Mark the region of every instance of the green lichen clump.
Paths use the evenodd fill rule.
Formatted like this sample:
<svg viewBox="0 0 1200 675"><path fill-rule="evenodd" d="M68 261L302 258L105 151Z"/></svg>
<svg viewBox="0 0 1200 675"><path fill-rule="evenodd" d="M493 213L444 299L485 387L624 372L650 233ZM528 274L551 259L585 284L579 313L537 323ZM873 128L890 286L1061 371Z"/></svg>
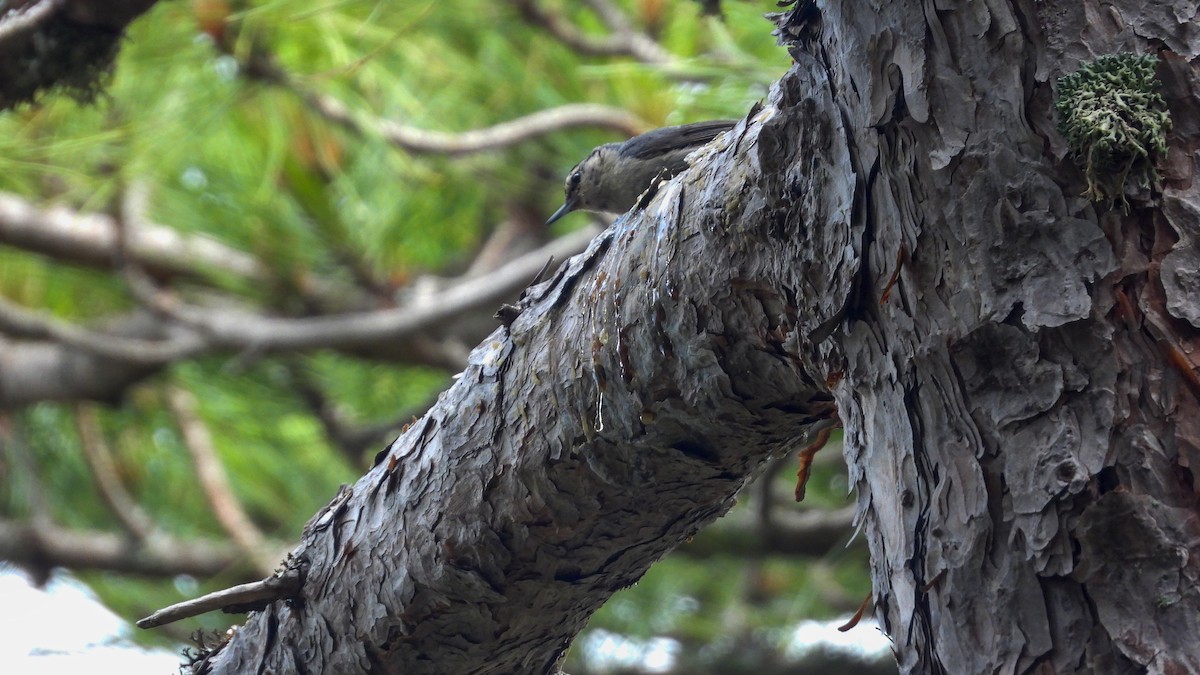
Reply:
<svg viewBox="0 0 1200 675"><path fill-rule="evenodd" d="M1154 165L1155 159L1166 155L1166 132L1172 125L1165 101L1158 91L1160 82L1154 77L1158 60L1156 56L1119 53L1103 56L1082 65L1078 71L1059 79L1057 107L1059 130L1067 139L1070 150L1084 166L1087 183L1086 197L1095 201L1120 199L1125 202L1125 189L1130 180L1135 188L1149 188L1157 182L1158 175Z"/></svg>

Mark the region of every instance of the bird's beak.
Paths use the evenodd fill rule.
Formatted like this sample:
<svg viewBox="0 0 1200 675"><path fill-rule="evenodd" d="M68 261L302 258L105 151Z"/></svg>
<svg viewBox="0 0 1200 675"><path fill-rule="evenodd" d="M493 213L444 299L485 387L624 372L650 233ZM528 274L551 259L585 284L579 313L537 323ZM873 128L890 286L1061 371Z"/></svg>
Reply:
<svg viewBox="0 0 1200 675"><path fill-rule="evenodd" d="M573 211L578 201L578 198L568 198L564 204L552 214L544 225L549 226L564 216Z"/></svg>

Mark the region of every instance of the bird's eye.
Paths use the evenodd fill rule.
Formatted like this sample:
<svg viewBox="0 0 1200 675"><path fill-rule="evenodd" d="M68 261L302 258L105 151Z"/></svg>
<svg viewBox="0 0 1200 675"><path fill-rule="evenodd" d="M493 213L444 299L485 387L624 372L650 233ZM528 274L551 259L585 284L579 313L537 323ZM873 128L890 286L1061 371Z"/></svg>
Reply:
<svg viewBox="0 0 1200 675"><path fill-rule="evenodd" d="M569 179L569 183L571 187L576 187L580 184L582 176L581 177L581 172L574 172Z"/></svg>

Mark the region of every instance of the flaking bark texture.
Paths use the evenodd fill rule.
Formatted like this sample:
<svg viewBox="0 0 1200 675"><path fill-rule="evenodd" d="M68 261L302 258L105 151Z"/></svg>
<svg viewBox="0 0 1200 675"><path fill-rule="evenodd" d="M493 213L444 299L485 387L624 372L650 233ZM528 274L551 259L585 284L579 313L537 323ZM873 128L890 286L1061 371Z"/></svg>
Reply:
<svg viewBox="0 0 1200 675"><path fill-rule="evenodd" d="M222 673L269 672L550 673L591 613L612 593L635 582L652 563L730 507L738 490L771 456L795 445L814 423L827 423L834 410L824 386L805 376L795 345L801 310L797 305L804 220L773 214L763 192L744 181L761 152L744 124L709 153L740 156L666 185L647 210L619 221L550 280L527 291L520 315L473 351L468 368L426 416L380 454L375 467L312 521L293 562L307 572L300 599L274 604L255 616L203 667ZM773 169L799 150L796 137L768 147ZM727 201L737 194L753 218L731 209ZM824 167L839 163L826 152ZM805 124L788 127L805 135Z"/></svg>
<svg viewBox="0 0 1200 675"><path fill-rule="evenodd" d="M1198 281L1196 60L1200 45L1195 3L889 2L819 2L779 19L797 64L776 84L766 105L697 156L695 168L660 188L647 207L623 218L550 280L529 290L511 327L499 329L473 352L470 366L430 412L381 453L376 466L311 522L293 562L307 571L300 598L258 612L203 668L215 672L550 673L594 608L728 506L749 475L832 415L831 392L847 431L846 454L873 563L875 610L905 671L929 673L1200 673L1200 521L1197 507ZM1097 54L1155 48L1174 120L1161 189L1131 194L1131 212L1090 203L1051 117L1055 78Z"/></svg>
<svg viewBox="0 0 1200 675"><path fill-rule="evenodd" d="M779 92L802 100L814 82L835 92L833 107L818 106L815 117L844 119L851 159L846 176L856 195L849 224L866 290L851 297L832 358L816 359L817 371L845 373L833 388L847 432L847 454L872 554L876 610L905 671L932 673L1200 673L1200 521L1197 508L1200 338L1198 229L1196 60L1200 43L1196 3L1137 2L889 3L825 3L781 17L781 30L805 76L784 78ZM1155 52L1175 125L1160 190L1130 190L1131 212L1078 198L1085 185L1054 126L1054 82L1084 60L1119 51ZM825 238L832 221L817 212L811 236ZM898 283L884 293L899 264Z"/></svg>

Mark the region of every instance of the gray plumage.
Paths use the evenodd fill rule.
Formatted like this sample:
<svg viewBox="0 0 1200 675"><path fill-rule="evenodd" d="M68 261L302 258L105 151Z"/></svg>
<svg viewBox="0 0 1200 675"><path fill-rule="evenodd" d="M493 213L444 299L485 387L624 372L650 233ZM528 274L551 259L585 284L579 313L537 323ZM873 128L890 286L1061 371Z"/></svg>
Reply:
<svg viewBox="0 0 1200 675"><path fill-rule="evenodd" d="M685 159L687 155L710 142L718 135L732 128L735 122L718 120L657 129L619 143L611 143L597 147L591 154L572 169L565 182L565 203L547 220L547 226L570 212L580 210L614 213L623 213L633 207L639 197L660 174L668 177L682 171L687 165Z"/></svg>

